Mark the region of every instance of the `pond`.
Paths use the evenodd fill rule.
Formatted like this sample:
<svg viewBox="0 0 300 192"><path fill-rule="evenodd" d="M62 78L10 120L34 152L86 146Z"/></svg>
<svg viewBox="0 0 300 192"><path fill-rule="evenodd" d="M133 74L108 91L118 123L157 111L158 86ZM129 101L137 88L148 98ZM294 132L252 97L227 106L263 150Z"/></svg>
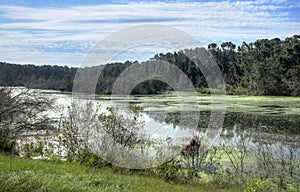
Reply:
<svg viewBox="0 0 300 192"><path fill-rule="evenodd" d="M166 153L163 162L182 152L192 139L196 137L209 149L217 147L222 150L227 147L231 148L235 151L246 150L250 157L269 155L278 159L299 159L300 149L300 98L296 97L245 96L218 96L214 98L210 95L184 92L172 92L156 95L132 95L128 96L120 95L89 95L47 90L37 90L30 90L42 95L47 98L55 99L54 109L47 112L49 116L56 120L51 128L55 132L31 132L20 140L20 151L24 151L22 143L32 142L36 143L43 142L45 147L44 152L49 150L49 154L55 154L61 159L66 159L68 150L62 141L64 126L57 126L64 121L62 117L67 117L71 105L76 104L79 112L86 116L86 121L79 122L79 129L84 130L80 134L84 139L88 138L86 145L95 152L100 155L107 161L126 168L126 162L132 162L132 158L139 159L139 168L151 167L160 161L158 152ZM115 148L114 142L107 131L103 133L103 120L99 121L98 116L104 113L108 114L107 107L116 106L120 115L131 118L128 107L133 105L141 106L143 111L139 117L141 125L137 135L142 137L142 142L131 148ZM129 154L125 161L113 162L125 153ZM94 107L88 109L84 108L88 102ZM131 124L126 121L125 128L130 128ZM114 160L107 159L110 155L115 156ZM96 113L96 106L100 106L99 110Z"/></svg>
<svg viewBox="0 0 300 192"><path fill-rule="evenodd" d="M287 159L290 147L296 148L297 159L300 151L300 97L294 97L256 96L226 96L219 100L218 97L213 101L211 96L198 93L180 93L172 92L164 94L154 95L138 95L124 96L96 95L88 96L81 94L75 94L64 92L45 90L33 90L49 98L55 99L55 111L49 111L49 115L58 120L61 116L67 114L68 106L75 102L82 104L91 101L95 104L101 104L99 113L106 112L106 107L113 106L118 107L120 112L124 115L128 114L128 105L135 105L141 106L144 110L141 116L144 125L143 134L154 140L166 141L172 138L172 144L183 146L189 143L192 137L197 136L201 138L210 145L219 146L231 146L238 148L241 142L247 142L248 148L255 148L262 143L271 145L272 150L273 148L275 157L279 151L274 149L279 147L283 151ZM220 122L215 124L215 120Z"/></svg>

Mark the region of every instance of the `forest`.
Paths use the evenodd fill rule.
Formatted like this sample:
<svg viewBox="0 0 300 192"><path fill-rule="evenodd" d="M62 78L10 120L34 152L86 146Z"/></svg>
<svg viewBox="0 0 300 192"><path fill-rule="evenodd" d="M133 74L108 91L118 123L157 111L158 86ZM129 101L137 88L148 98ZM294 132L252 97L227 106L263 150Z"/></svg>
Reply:
<svg viewBox="0 0 300 192"><path fill-rule="evenodd" d="M270 39L259 39L254 42L248 43L244 42L238 46L231 42L224 42L219 45L215 43L211 43L207 46L207 50L212 54L222 73L226 86L226 93L230 95L265 95L288 96L300 96L300 35L295 35L282 40L278 38ZM78 68L46 65L42 66L12 64L0 62L0 86L23 86L31 88L61 90L62 91L72 91L73 81ZM172 53L160 53L149 59L149 61L163 60L175 65L187 75L193 84L197 91L209 93L208 85L200 69L196 67L195 63L186 56L186 54L194 51L198 48L189 50L182 50ZM129 66L138 62L127 61L122 63L118 62L105 65L97 84L96 92L100 94L110 94L114 83L117 77ZM140 84L133 90L132 94L154 94L172 90L167 84L156 80L149 80ZM102 68L104 65L94 66Z"/></svg>

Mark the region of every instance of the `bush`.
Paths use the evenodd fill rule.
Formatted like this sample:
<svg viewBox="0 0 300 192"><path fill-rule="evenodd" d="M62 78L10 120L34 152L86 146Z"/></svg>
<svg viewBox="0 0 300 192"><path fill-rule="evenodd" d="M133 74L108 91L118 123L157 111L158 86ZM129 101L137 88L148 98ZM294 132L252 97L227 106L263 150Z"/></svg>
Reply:
<svg viewBox="0 0 300 192"><path fill-rule="evenodd" d="M15 142L10 140L9 137L9 135L4 131L0 131L0 152L11 153L15 153Z"/></svg>
<svg viewBox="0 0 300 192"><path fill-rule="evenodd" d="M203 93L206 94L210 94L210 88L204 88L204 89Z"/></svg>
<svg viewBox="0 0 300 192"><path fill-rule="evenodd" d="M245 186L244 191L245 192L269 192L276 191L276 185L274 183L267 179L265 180L257 179L255 179L248 181Z"/></svg>
<svg viewBox="0 0 300 192"><path fill-rule="evenodd" d="M0 151L9 152L13 152L15 144L18 140L23 138L22 134L25 133L33 132L43 130L48 130L50 125L53 121L45 112L52 108L53 100L45 98L45 97L37 93L32 92L26 89L15 89L4 87L6 88L0 88L0 147Z"/></svg>
<svg viewBox="0 0 300 192"><path fill-rule="evenodd" d="M236 88L235 89L232 85L226 84L226 94L229 95L247 95L248 93L248 91L241 86L239 86Z"/></svg>
<svg viewBox="0 0 300 192"><path fill-rule="evenodd" d="M226 94L229 95L235 95L235 91L233 86L228 84L226 84Z"/></svg>
<svg viewBox="0 0 300 192"><path fill-rule="evenodd" d="M214 175L212 180L208 182L208 185L213 187L223 189L232 187L238 185L240 182L241 184L241 178L236 178L238 177L227 170L223 172L224 171L217 170L215 174Z"/></svg>
<svg viewBox="0 0 300 192"><path fill-rule="evenodd" d="M93 152L88 148L84 148L83 151L82 149L78 155L78 157L77 161L81 164L86 165L92 167L100 167L111 166L111 164L103 160L103 159Z"/></svg>
<svg viewBox="0 0 300 192"><path fill-rule="evenodd" d="M156 177L162 178L166 181L168 182L179 183L187 183L187 182L189 179L189 173L186 173L186 171L180 167L180 166L177 161L173 159L173 160L164 163L154 168L154 173Z"/></svg>
<svg viewBox="0 0 300 192"><path fill-rule="evenodd" d="M27 157L28 158L38 156L43 156L44 152L43 153L44 147L44 143L41 141L37 141L39 142L28 142L24 144L20 144L22 145L22 150L18 152L20 153Z"/></svg>
<svg viewBox="0 0 300 192"><path fill-rule="evenodd" d="M248 93L248 91L241 86L238 86L235 90L235 95L247 95Z"/></svg>

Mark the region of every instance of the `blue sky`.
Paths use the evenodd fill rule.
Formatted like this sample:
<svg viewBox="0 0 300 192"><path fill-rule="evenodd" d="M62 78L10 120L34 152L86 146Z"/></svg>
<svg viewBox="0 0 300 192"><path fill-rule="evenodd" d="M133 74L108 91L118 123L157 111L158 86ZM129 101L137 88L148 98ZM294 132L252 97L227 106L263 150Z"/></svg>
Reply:
<svg viewBox="0 0 300 192"><path fill-rule="evenodd" d="M274 0L208 1L175 1L124 1L68 0L64 1L58 0L45 1L37 0L0 0L0 61L25 64L27 63L40 64L79 66L85 56L95 44L112 33L124 28L144 24L157 24L175 27L186 32L197 39L204 46L211 42L232 41L238 45L243 41L248 42L263 38L284 38L300 32L300 1ZM155 53L163 51L173 51L155 46L124 50L117 56L112 60L118 61L131 60L143 60L151 57Z"/></svg>

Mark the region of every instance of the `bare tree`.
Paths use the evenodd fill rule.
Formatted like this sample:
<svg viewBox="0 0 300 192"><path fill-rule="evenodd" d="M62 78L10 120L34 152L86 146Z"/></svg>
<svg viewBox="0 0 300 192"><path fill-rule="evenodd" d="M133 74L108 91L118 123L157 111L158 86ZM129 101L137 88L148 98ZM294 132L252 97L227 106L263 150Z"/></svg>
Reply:
<svg viewBox="0 0 300 192"><path fill-rule="evenodd" d="M65 148L67 152L67 157L69 161L75 159L82 149L87 148L91 148L91 140L94 138L90 138L94 135L99 123L98 120L98 106L94 105L92 101L87 101L83 102L73 102L68 108L68 112L62 116L60 122L59 127L61 135L60 134L59 140Z"/></svg>
<svg viewBox="0 0 300 192"><path fill-rule="evenodd" d="M238 136L233 144L233 146L223 144L223 149L228 158L229 158L230 162L234 169L236 173L240 173L241 174L245 172L245 162L246 158L249 153L250 149L250 142L251 138L246 135L248 134L244 131L238 133Z"/></svg>
<svg viewBox="0 0 300 192"><path fill-rule="evenodd" d="M52 108L53 100L47 98L42 95L26 89L0 88L0 149L5 150L8 141L12 145L17 139L26 134L39 131L45 130L51 126L49 126L52 120L48 116L46 112Z"/></svg>
<svg viewBox="0 0 300 192"><path fill-rule="evenodd" d="M268 178L272 175L274 174L276 164L274 156L274 145L273 147L271 143L261 141L259 142L258 142L255 150L255 154L256 160L258 167L259 172L266 178Z"/></svg>
<svg viewBox="0 0 300 192"><path fill-rule="evenodd" d="M292 143L288 146L288 170L290 177L298 177L298 180L300 177L299 167L300 168L299 162L297 165L297 161L300 157L299 152L300 144L296 141Z"/></svg>
<svg viewBox="0 0 300 192"><path fill-rule="evenodd" d="M299 183L299 173L297 169L299 170L299 162L297 162L299 157L299 145L296 141L292 143L276 143L275 148L276 157L278 166L277 169L278 169L277 174L278 172L279 183L281 188L286 188L286 183L292 181Z"/></svg>
<svg viewBox="0 0 300 192"><path fill-rule="evenodd" d="M100 114L99 119L101 123L102 128L111 139L112 141L112 146L120 145L125 147L132 148L134 147L142 141L139 134L138 133L143 127L144 126L144 122L140 120L140 113L142 110L142 108L138 106L131 106L130 105L129 110L130 113L128 117L121 114L120 113L116 107L109 107L107 108L108 114L104 113Z"/></svg>
<svg viewBox="0 0 300 192"><path fill-rule="evenodd" d="M208 155L209 151L210 151L209 147L205 144L204 140L200 138L195 138L191 140L189 144L185 146L185 147L181 152L181 154L186 161L188 165L189 168L194 168L192 169L198 170L202 167L205 160Z"/></svg>
<svg viewBox="0 0 300 192"><path fill-rule="evenodd" d="M272 140L269 138L273 138L274 141L268 141L263 139L259 139L262 137L258 137L257 143L254 152L256 158L256 162L258 169L258 173L262 176L266 178L278 179L279 185L282 188L286 188L286 182L294 182L299 183L299 151L299 136L293 136L287 135L281 134L283 135L272 135L272 137L269 137L268 140Z"/></svg>

